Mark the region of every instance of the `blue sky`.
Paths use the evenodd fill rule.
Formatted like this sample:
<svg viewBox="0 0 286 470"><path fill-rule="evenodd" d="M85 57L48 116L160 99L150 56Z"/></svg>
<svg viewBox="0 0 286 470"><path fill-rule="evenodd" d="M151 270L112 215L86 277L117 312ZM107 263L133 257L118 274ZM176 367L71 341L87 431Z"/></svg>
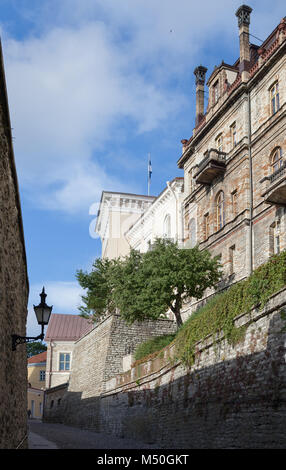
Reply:
<svg viewBox="0 0 286 470"><path fill-rule="evenodd" d="M244 2L225 0L196 2L192 0L25 0L0 0L1 11L0 26L14 142L14 149L20 189L30 285L30 294L27 332L30 336L38 333L31 306L38 303L40 290L45 284L48 303L53 304L53 313L78 313L80 290L75 279L76 269L90 269L93 260L101 254L100 240L91 236L90 232L102 190L134 192L140 194L147 194L147 156L151 154L153 174L150 193L157 195L163 190L167 181L177 176L183 176L176 163L181 154L181 139L190 137L194 126L195 95L194 68L201 64L208 68L207 77L222 60L232 64L239 56L238 26L235 11ZM250 33L264 40L286 13L283 0L272 1L270 12L269 2L256 0L246 3L252 7ZM251 38L254 43L259 44L258 40Z"/></svg>

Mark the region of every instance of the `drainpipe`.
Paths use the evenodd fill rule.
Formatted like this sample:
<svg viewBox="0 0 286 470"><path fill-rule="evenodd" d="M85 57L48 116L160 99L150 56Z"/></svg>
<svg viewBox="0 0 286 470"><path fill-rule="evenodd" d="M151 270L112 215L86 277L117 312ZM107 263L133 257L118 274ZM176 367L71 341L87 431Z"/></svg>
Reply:
<svg viewBox="0 0 286 470"><path fill-rule="evenodd" d="M47 388L51 388L51 383L52 367L52 359L53 349L54 343L53 345L53 341L51 338L50 345L50 362L49 379L49 387Z"/></svg>
<svg viewBox="0 0 286 470"><path fill-rule="evenodd" d="M250 93L250 89L248 89L248 141L249 163L249 174L250 190L249 199L250 197L249 204L250 222L249 229L249 275L251 275L253 271L253 178L252 159L251 136L251 106Z"/></svg>

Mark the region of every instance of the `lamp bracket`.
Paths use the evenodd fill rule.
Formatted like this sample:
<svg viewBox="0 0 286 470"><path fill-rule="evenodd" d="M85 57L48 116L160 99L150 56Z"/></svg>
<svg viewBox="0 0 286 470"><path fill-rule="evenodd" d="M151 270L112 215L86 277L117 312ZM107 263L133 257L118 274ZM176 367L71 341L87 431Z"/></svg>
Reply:
<svg viewBox="0 0 286 470"><path fill-rule="evenodd" d="M30 337L20 336L15 334L11 335L12 339L12 350L15 351L17 346L17 345L27 343L33 342L39 340L41 340L41 342L44 338L44 327L42 324L42 331L40 335L36 337Z"/></svg>
<svg viewBox="0 0 286 470"><path fill-rule="evenodd" d="M44 339L44 335L40 334L42 335L40 335L36 337L25 337L17 335L11 335L12 337L12 350L15 351L17 346L18 345L20 344L33 342L38 340L42 340Z"/></svg>

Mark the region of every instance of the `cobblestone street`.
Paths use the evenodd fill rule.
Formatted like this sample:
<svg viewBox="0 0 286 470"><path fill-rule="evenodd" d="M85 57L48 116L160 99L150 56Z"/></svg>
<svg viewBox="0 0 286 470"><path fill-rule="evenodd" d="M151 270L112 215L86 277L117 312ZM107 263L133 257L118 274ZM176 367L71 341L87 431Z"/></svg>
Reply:
<svg viewBox="0 0 286 470"><path fill-rule="evenodd" d="M159 448L154 445L150 445L127 439L116 438L110 435L89 431L56 423L46 423L36 420L29 420L28 424L29 428L29 449L154 449Z"/></svg>

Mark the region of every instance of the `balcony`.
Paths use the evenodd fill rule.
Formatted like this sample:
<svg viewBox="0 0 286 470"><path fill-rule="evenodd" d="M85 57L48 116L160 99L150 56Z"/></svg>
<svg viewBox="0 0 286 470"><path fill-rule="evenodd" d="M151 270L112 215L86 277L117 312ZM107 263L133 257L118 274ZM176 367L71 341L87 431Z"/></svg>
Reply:
<svg viewBox="0 0 286 470"><path fill-rule="evenodd" d="M262 179L261 182L263 184L262 191L262 196L265 202L269 204L286 205L286 161L284 161L281 167L276 171L269 176Z"/></svg>
<svg viewBox="0 0 286 470"><path fill-rule="evenodd" d="M198 170L194 177L197 184L210 185L215 178L219 176L223 175L226 169L226 153L217 151L216 149L210 149L207 153L206 157L203 160L198 166Z"/></svg>

